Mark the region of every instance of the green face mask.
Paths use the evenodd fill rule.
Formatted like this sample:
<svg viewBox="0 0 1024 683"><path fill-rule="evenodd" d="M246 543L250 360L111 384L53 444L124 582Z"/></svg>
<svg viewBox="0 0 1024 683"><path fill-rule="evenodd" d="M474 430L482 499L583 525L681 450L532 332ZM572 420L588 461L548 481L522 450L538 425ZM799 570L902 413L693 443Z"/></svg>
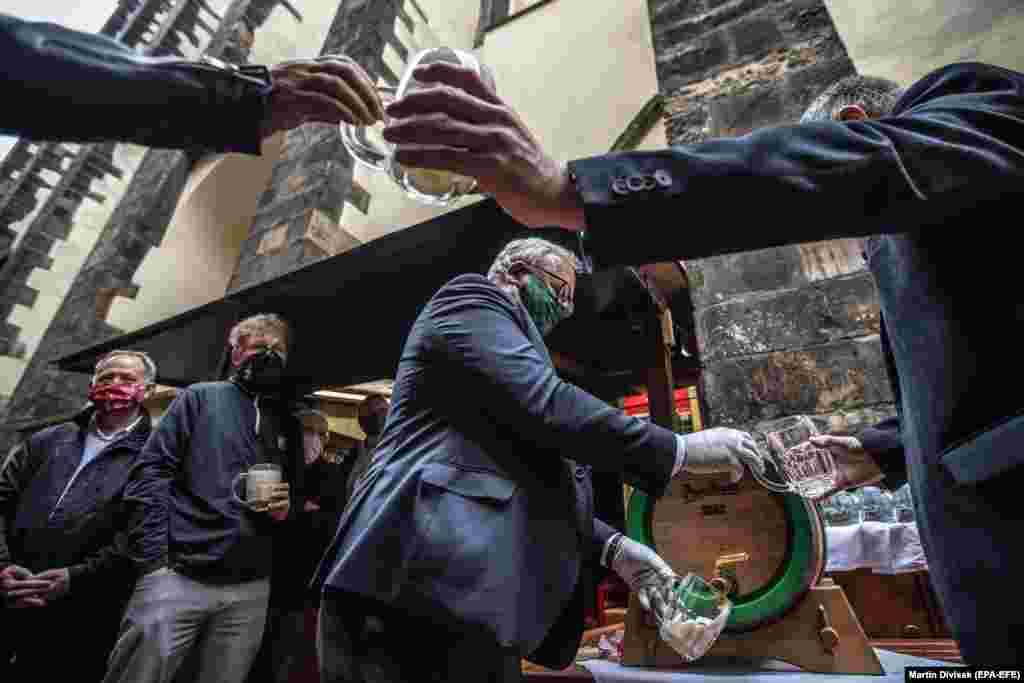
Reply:
<svg viewBox="0 0 1024 683"><path fill-rule="evenodd" d="M531 273L527 278L526 287L520 291L521 300L528 313L536 325L542 336L546 336L557 324L569 316L569 314L558 301L551 287Z"/></svg>

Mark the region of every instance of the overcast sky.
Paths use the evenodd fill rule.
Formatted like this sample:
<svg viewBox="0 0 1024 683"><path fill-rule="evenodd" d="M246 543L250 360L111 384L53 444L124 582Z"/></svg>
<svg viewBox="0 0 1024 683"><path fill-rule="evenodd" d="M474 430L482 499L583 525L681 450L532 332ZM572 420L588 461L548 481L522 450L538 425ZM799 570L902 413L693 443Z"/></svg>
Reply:
<svg viewBox="0 0 1024 683"><path fill-rule="evenodd" d="M28 20L52 22L83 31L96 32L100 29L117 5L116 0L0 0L0 12ZM14 140L0 136L0 159L4 156L13 144Z"/></svg>

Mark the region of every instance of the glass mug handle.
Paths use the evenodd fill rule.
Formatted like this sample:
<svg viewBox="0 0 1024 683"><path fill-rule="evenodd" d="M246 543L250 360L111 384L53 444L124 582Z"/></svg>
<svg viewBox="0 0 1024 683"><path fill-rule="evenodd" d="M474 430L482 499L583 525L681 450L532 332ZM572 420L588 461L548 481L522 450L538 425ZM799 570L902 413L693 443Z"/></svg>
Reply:
<svg viewBox="0 0 1024 683"><path fill-rule="evenodd" d="M242 472L235 476L232 481L231 490L232 498L239 504L246 507L250 507L249 503L238 496L237 490L239 482L248 478L249 474L248 472Z"/></svg>
<svg viewBox="0 0 1024 683"><path fill-rule="evenodd" d="M777 493L790 493L794 491L793 487L789 484L776 482L768 478L763 474L759 472L757 468L748 464L748 468L753 476L762 486L771 491ZM769 460L774 465L774 460Z"/></svg>
<svg viewBox="0 0 1024 683"><path fill-rule="evenodd" d="M395 148L383 138L382 133L386 121L376 123L371 126L354 125L343 122L339 124L339 128L343 144L348 152L357 163L370 170L378 172L389 172L391 156ZM384 106L388 106L395 98L396 89L390 86L380 85L376 88Z"/></svg>
<svg viewBox="0 0 1024 683"><path fill-rule="evenodd" d="M748 468L756 481L769 490L776 493L791 493L796 490L792 485L786 482L780 482L774 481L768 478L755 467L748 464ZM771 464L778 473L783 477L782 469L779 465L771 449L773 444L769 443L769 449L764 461ZM771 434L767 434L766 437L770 441L774 438L778 438ZM782 443L778 443L776 447L781 447Z"/></svg>

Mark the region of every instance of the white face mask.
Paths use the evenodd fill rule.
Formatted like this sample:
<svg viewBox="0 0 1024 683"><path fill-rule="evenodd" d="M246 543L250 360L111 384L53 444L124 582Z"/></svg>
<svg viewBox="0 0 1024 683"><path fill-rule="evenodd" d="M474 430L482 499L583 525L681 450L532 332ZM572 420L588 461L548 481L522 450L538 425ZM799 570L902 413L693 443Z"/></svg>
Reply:
<svg viewBox="0 0 1024 683"><path fill-rule="evenodd" d="M324 446L322 437L319 433L307 430L303 432L303 446L305 465L311 465L322 456Z"/></svg>

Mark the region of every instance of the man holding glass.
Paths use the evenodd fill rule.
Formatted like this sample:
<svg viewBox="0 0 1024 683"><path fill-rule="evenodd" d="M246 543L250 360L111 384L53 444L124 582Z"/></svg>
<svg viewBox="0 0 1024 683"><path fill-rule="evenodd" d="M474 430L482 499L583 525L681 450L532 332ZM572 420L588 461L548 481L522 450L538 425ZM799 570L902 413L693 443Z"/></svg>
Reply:
<svg viewBox="0 0 1024 683"><path fill-rule="evenodd" d="M289 460L301 439L301 427L279 396L288 349L289 331L284 319L270 313L241 320L229 333L233 373L228 381L195 384L179 393L144 448L124 495L135 522L129 531L128 548L141 573L124 616L118 641L109 661L106 683L168 683L191 652L195 683L243 683L261 642L267 614L275 530L292 509L289 483L269 483L272 479L294 481L302 465ZM237 487L242 474L247 474L246 487Z"/></svg>
<svg viewBox="0 0 1024 683"><path fill-rule="evenodd" d="M1024 417L1005 391L1024 382L1024 368L1015 360L1024 330L1024 313L1017 288L993 286L993 274L1019 271L1019 253L993 241L1002 236L990 229L1016 214L1024 187L1024 74L983 63L962 63L938 69L909 87L889 110L862 112L839 97L823 116L800 124L767 128L736 139L721 139L659 151L611 154L562 164L550 157L514 111L469 70L433 63L416 76L434 84L389 106L385 139L398 146L394 158L402 164L455 171L471 176L520 222L535 227L556 225L584 233L589 254L599 266L644 264L835 238L884 234L868 244L868 265L875 276L901 394L901 428L919 527L933 583L966 662L975 666L1014 665L1022 659L1024 613L1011 598L1019 593L1017 577L1024 568L1018 498L1024 485ZM765 206L785 218L776 226L764 222Z"/></svg>
<svg viewBox="0 0 1024 683"><path fill-rule="evenodd" d="M129 597L136 575L124 547L122 533L125 522L124 494L130 473L151 431L151 419L143 404L153 388L158 369L145 353L118 349L98 360L89 391L89 405L70 421L41 430L13 449L0 468L0 611L0 632L16 660L13 670L6 671L7 662L0 662L0 681L55 680L66 674L71 660L78 680L97 681L103 676L107 656L116 638L122 610ZM59 657L54 653L54 643L59 643Z"/></svg>
<svg viewBox="0 0 1024 683"><path fill-rule="evenodd" d="M623 412L558 378L542 338L573 312L576 256L556 245L535 238L510 242L497 257L487 276L465 274L450 281L427 303L410 332L397 371L389 416L372 463L357 483L334 540L318 570L315 585L324 587L317 644L324 683L379 683L395 681L518 681L521 657L555 669L567 666L576 654L583 628L583 576L588 558L616 571L658 616L673 613L663 591L674 573L657 554L594 518L590 468L623 474L628 483L659 497L674 475L725 472L738 481L746 464L763 467L750 434L730 429L713 429L684 437Z"/></svg>

